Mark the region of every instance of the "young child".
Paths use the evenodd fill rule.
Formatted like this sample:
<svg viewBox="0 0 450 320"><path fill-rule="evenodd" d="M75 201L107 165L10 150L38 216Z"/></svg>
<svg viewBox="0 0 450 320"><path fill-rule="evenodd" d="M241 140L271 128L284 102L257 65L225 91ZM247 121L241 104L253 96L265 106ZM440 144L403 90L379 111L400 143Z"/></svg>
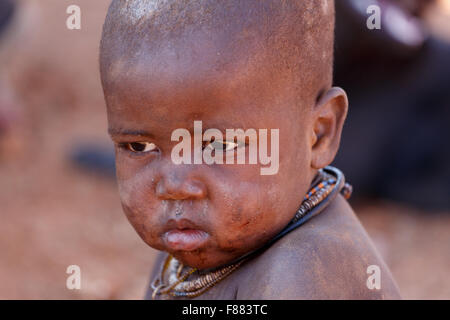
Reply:
<svg viewBox="0 0 450 320"><path fill-rule="evenodd" d="M332 64L334 32L334 3L330 0L275 0L253 1L225 0L113 0L104 25L100 56L101 74L108 114L109 132L116 146L117 179L123 208L129 220L140 236L149 246L163 251L157 260L147 298L160 299L178 298L219 299L359 299L398 298L398 292L388 269L378 254L344 197L337 193L343 189L343 178L337 170L325 167L331 163L338 149L341 132L347 111L347 99L343 89L332 87ZM276 169L269 174L261 174L267 162L231 164L240 151L250 158L255 144L263 150L265 133L270 132L269 154L279 156ZM181 128L184 132L183 140L203 134L201 142L193 141L192 150L183 149L183 160L189 160L207 149L217 158L224 157L223 163L181 162L174 161L174 149L180 137L173 134ZM228 137L227 129L243 128L246 134L242 140ZM195 121L201 121L200 133Z"/></svg>

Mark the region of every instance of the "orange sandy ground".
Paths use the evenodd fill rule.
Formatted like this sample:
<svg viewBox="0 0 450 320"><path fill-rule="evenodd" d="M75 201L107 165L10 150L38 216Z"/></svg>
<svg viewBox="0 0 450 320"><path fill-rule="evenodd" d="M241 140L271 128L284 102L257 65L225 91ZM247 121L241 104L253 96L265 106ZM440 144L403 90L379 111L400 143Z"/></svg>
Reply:
<svg viewBox="0 0 450 320"><path fill-rule="evenodd" d="M74 1L56 0L28 0L23 8L24 19L16 40L11 41L8 49L2 49L9 57L5 69L15 85L22 112L22 119L2 143L0 159L0 299L138 299L143 296L148 280L148 275L156 252L142 242L122 214L114 181L82 172L67 163L67 156L75 142L84 140L108 143L105 113L97 69L97 49L101 27L108 1L76 1L82 8L82 31L70 31L65 28L65 8ZM431 214L395 204L379 202L356 207L356 211L391 269L405 298L450 299L450 213ZM80 265L82 272L82 290L68 290L66 286L66 267L73 264Z"/></svg>

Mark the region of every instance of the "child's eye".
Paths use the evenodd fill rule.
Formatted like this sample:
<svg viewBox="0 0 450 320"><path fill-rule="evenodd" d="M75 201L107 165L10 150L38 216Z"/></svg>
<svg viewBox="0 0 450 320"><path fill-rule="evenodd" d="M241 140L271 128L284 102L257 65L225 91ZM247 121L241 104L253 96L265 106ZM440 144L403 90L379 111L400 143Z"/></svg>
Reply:
<svg viewBox="0 0 450 320"><path fill-rule="evenodd" d="M212 150L226 152L226 151L230 151L237 148L239 145L238 143L226 141L215 140L207 143L205 147L206 148L208 148Z"/></svg>
<svg viewBox="0 0 450 320"><path fill-rule="evenodd" d="M139 153L143 153L153 151L157 148L155 144L154 143L146 142L134 142L130 143L125 143L123 144L125 148L133 152Z"/></svg>

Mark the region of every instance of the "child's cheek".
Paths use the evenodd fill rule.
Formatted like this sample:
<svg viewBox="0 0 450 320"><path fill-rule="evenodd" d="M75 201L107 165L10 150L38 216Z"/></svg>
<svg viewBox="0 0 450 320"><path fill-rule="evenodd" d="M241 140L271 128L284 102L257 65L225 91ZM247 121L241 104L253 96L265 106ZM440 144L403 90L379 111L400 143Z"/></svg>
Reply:
<svg viewBox="0 0 450 320"><path fill-rule="evenodd" d="M132 185L129 180L132 180L130 179L126 180L118 180L118 184L119 194L122 204L127 206L128 208L132 202Z"/></svg>
<svg viewBox="0 0 450 320"><path fill-rule="evenodd" d="M266 229L263 223L267 221L267 207L263 207L264 201L262 193L257 192L256 188L252 188L253 192L249 192L247 187L245 191L241 189L235 188L235 192L230 195L226 195L215 204L221 208L215 218L218 223L216 228L218 241L223 250L228 250L242 248L246 247L250 243L265 235Z"/></svg>
<svg viewBox="0 0 450 320"><path fill-rule="evenodd" d="M152 196L148 193L150 192L149 187L145 182L135 178L130 178L123 180L119 180L118 187L122 205L125 215L133 227L142 239L149 245L157 249L162 249L160 236L161 228L161 223L160 218L157 213L164 209L164 203L160 203L152 200Z"/></svg>
<svg viewBox="0 0 450 320"><path fill-rule="evenodd" d="M140 169L140 166L119 154L118 154L116 159L118 188L120 197L123 205L132 208L132 207L141 205L140 200L147 197L150 201L151 182L152 180L144 170Z"/></svg>

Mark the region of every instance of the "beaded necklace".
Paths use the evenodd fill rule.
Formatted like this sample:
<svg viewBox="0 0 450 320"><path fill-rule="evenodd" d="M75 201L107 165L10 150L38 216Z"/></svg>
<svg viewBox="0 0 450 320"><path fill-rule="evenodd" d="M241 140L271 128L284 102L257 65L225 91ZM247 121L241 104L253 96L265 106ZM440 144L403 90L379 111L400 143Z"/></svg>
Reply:
<svg viewBox="0 0 450 320"><path fill-rule="evenodd" d="M163 264L159 276L155 278L151 285L153 292L152 299L159 295L168 295L174 297L182 297L193 298L199 296L225 278L238 268L245 261L255 253L269 246L289 232L298 227L320 212L341 192L347 200L350 196L352 191L352 186L345 182L343 174L338 169L329 166L320 170L315 180L319 182L314 185L305 196L300 207L291 221L280 233L262 247L243 256L231 263L227 265L205 274L195 268L186 267L177 260L173 256L169 255ZM194 279L189 281L188 278L195 273L199 276ZM164 278L167 278L168 283L164 283Z"/></svg>

